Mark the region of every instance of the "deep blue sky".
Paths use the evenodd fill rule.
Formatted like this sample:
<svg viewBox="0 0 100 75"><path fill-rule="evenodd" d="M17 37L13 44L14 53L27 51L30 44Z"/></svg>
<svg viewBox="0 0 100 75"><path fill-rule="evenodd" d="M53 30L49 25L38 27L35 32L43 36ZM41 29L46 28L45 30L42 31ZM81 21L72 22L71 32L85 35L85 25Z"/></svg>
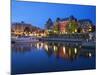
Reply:
<svg viewBox="0 0 100 75"><path fill-rule="evenodd" d="M38 26L42 28L44 28L44 25L46 21L47 21L49 17L54 21L57 17L61 18L65 18L71 15L72 15L78 19L78 20L81 19L90 19L93 23L95 26L96 22L96 18L95 20L96 16L96 7L94 6L89 6L77 5L61 4L54 4L46 3L30 2L21 2L17 1L17 2L14 0L12 0L12 22L19 22L23 21L27 23L29 23L33 25Z"/></svg>

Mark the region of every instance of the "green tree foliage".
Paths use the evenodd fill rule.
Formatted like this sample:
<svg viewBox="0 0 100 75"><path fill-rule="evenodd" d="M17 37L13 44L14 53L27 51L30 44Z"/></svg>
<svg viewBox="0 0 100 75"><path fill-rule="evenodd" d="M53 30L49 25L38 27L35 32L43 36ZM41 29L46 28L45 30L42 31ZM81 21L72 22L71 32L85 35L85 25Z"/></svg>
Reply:
<svg viewBox="0 0 100 75"><path fill-rule="evenodd" d="M70 21L69 24L68 28L70 33L75 32L76 32L77 28L78 28L77 21Z"/></svg>
<svg viewBox="0 0 100 75"><path fill-rule="evenodd" d="M53 30L55 32L59 32L59 26L58 22L55 22Z"/></svg>

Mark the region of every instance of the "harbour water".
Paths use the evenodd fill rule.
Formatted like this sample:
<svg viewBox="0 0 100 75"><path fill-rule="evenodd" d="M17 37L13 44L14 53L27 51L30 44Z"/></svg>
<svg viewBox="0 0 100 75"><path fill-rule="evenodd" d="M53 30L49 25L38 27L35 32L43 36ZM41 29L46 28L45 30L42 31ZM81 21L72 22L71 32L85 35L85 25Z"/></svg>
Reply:
<svg viewBox="0 0 100 75"><path fill-rule="evenodd" d="M28 43L16 43L12 44L11 51L12 49L12 55L11 53L12 60L11 58L12 62L12 66L11 64L12 68L12 74L16 74L33 73L50 72L60 71L64 71L81 70L89 69L93 69L97 68L95 66L96 55L95 54L95 48L82 48L81 44L77 45L79 43L76 43L76 45L72 43L66 42L59 42L55 41L49 42L51 41L47 42L43 42L39 41L38 42Z"/></svg>

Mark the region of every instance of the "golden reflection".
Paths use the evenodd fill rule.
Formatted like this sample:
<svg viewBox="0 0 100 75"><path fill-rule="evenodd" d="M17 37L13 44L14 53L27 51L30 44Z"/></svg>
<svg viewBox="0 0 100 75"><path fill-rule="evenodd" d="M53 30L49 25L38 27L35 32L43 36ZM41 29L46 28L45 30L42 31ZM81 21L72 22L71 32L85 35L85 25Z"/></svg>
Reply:
<svg viewBox="0 0 100 75"><path fill-rule="evenodd" d="M37 49L39 49L43 48L43 43L42 42L38 42L36 45Z"/></svg>
<svg viewBox="0 0 100 75"><path fill-rule="evenodd" d="M65 46L63 46L63 53L66 54Z"/></svg>
<svg viewBox="0 0 100 75"><path fill-rule="evenodd" d="M75 55L77 52L77 48L74 48Z"/></svg>
<svg viewBox="0 0 100 75"><path fill-rule="evenodd" d="M40 45L40 48L43 48L43 43L41 41Z"/></svg>
<svg viewBox="0 0 100 75"><path fill-rule="evenodd" d="M69 56L71 56L71 48L69 48Z"/></svg>
<svg viewBox="0 0 100 75"><path fill-rule="evenodd" d="M45 43L44 47L48 52L48 45L46 44Z"/></svg>
<svg viewBox="0 0 100 75"><path fill-rule="evenodd" d="M53 43L49 42L51 43L45 42L37 42L33 43L28 44L30 45L25 44L21 45L23 44L19 45L17 45L15 44L11 46L15 48L15 50L23 52L22 51L26 52L24 51L28 51L32 49L30 48L31 46L34 50L34 47L37 48L35 50L39 50L37 49L41 50L45 50L45 51L49 56L53 54L58 58L60 57L66 59L75 59L76 55L77 57L81 55L85 57L89 57L88 58L93 56L94 54L94 53L88 50L81 50L81 46L78 47L80 48L74 47L69 47L65 45L67 44L63 44L57 43L59 44ZM42 48L44 49L41 49Z"/></svg>
<svg viewBox="0 0 100 75"><path fill-rule="evenodd" d="M39 43L36 44L37 49L39 49Z"/></svg>
<svg viewBox="0 0 100 75"><path fill-rule="evenodd" d="M55 53L57 50L57 46L56 47L55 44L53 48Z"/></svg>

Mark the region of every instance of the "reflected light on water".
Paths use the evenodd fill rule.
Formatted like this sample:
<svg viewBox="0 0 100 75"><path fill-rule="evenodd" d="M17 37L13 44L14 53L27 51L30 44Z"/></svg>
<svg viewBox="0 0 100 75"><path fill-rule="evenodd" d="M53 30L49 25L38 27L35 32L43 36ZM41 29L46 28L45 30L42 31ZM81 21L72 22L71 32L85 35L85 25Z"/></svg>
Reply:
<svg viewBox="0 0 100 75"><path fill-rule="evenodd" d="M37 49L39 49L39 43L36 44Z"/></svg>
<svg viewBox="0 0 100 75"><path fill-rule="evenodd" d="M56 47L55 44L53 48L55 53L57 50L57 46Z"/></svg>
<svg viewBox="0 0 100 75"><path fill-rule="evenodd" d="M66 50L64 45L63 48L63 53L66 54Z"/></svg>
<svg viewBox="0 0 100 75"><path fill-rule="evenodd" d="M13 44L11 48L12 48L12 56L13 68L15 68L16 72L18 71L24 73L21 71L25 71L25 72L29 70L30 73L30 70L34 72L35 74L35 70L36 71L40 72L41 71L41 67L43 67L42 70L52 70L50 71L57 69L55 70L61 69L61 70L65 69L64 70L68 69L68 70L76 68L75 70L80 68L83 69L84 69L85 66L86 70L89 66L89 69L94 67L95 69L95 57L94 59L95 54L95 50L93 49L82 48L81 46L81 49L79 45L78 47L76 46L68 46L67 43L62 43L64 42L60 43L53 42L49 41L51 42L45 42L37 41L39 42L27 43L28 44L22 43L17 43ZM27 64L29 67L31 68L27 68ZM41 63L40 62L42 62L42 66ZM46 68L48 67L49 69ZM39 66L40 64L41 66ZM22 66L19 66L20 65Z"/></svg>
<svg viewBox="0 0 100 75"><path fill-rule="evenodd" d="M81 55L85 57L85 56L90 57L92 57L94 55L94 51L92 50L84 50L79 48L80 46L78 48L76 47L69 47L65 45L67 44L60 44L60 42L58 47L58 44L54 43L49 42L51 43L45 42L36 42L34 43L25 44L21 44L15 43L17 44L12 45L12 49L13 49L18 52L19 51L20 52L25 51L23 52L28 51L29 51L33 49L36 50L44 50L50 54L53 54L54 53L61 56L68 57L74 57L76 55Z"/></svg>
<svg viewBox="0 0 100 75"><path fill-rule="evenodd" d="M74 48L75 55L77 52L77 48Z"/></svg>
<svg viewBox="0 0 100 75"><path fill-rule="evenodd" d="M41 41L40 45L40 49L43 48L43 43Z"/></svg>
<svg viewBox="0 0 100 75"><path fill-rule="evenodd" d="M89 53L89 57L93 56L91 55L93 54Z"/></svg>
<svg viewBox="0 0 100 75"><path fill-rule="evenodd" d="M43 47L43 43L42 42L38 42L36 45L37 49L42 49Z"/></svg>
<svg viewBox="0 0 100 75"><path fill-rule="evenodd" d="M69 57L71 54L71 48L69 48Z"/></svg>
<svg viewBox="0 0 100 75"><path fill-rule="evenodd" d="M46 43L44 46L45 50L49 51L48 50L48 45Z"/></svg>

